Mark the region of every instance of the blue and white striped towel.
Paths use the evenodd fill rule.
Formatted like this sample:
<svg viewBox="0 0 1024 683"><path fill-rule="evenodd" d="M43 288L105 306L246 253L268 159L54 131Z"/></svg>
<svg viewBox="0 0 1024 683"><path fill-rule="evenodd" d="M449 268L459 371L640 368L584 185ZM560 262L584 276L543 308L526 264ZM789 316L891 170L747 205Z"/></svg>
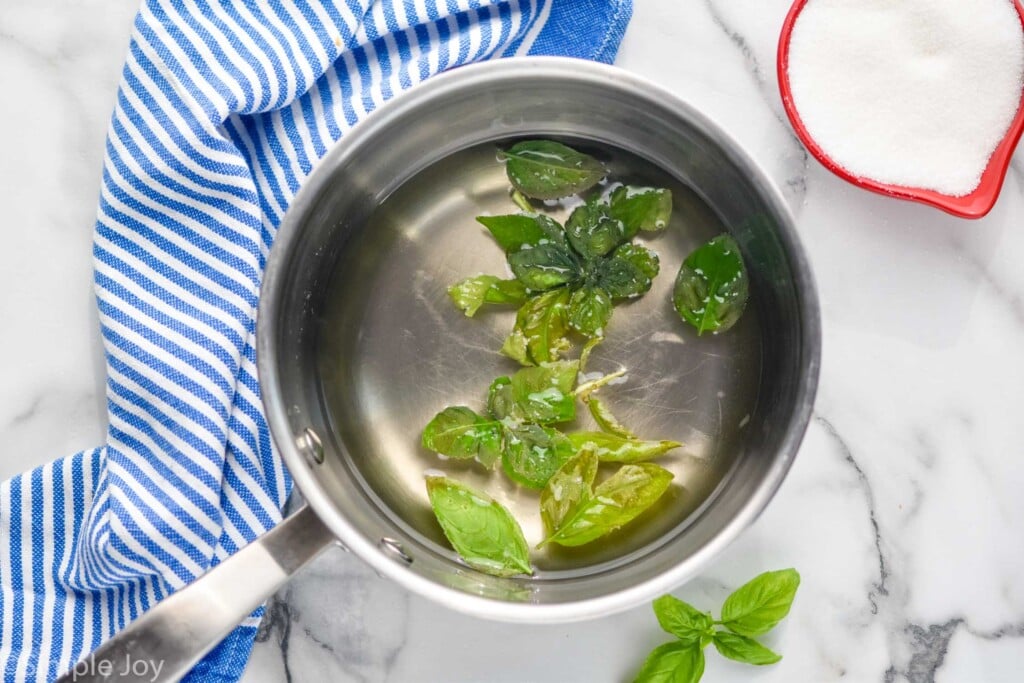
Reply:
<svg viewBox="0 0 1024 683"><path fill-rule="evenodd" d="M51 681L154 603L190 581L278 522L291 483L272 447L260 404L253 350L254 314L263 266L279 222L302 181L335 140L380 103L437 72L469 62L524 53L563 55L611 62L631 13L629 0L211 0L145 0L136 20L109 133L94 243L95 282L108 368L108 444L55 462L0 484L0 667L4 681ZM259 617L258 613L241 625L189 675L188 681L236 681L246 665Z"/></svg>

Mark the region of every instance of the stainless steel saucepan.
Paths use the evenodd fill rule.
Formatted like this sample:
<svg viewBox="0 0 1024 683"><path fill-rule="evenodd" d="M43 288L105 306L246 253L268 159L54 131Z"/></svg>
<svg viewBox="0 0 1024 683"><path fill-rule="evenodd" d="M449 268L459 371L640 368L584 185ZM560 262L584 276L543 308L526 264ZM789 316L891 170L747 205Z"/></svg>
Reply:
<svg viewBox="0 0 1024 683"><path fill-rule="evenodd" d="M94 654L89 672L75 675L77 681L104 680L98 662L134 660L162 661L161 680L175 680L306 563L331 543L339 542L387 578L448 607L480 617L523 623L563 622L598 617L645 602L691 578L758 516L778 489L797 451L811 412L819 369L820 325L814 282L785 204L763 171L713 122L670 93L616 68L556 57L496 61L454 69L402 94L360 123L335 146L307 179L280 227L265 273L258 322L258 366L263 399L273 438L308 505L188 587L161 602ZM419 430L445 404L481 405L489 380L515 368L496 353L514 312L486 312L469 321L447 301L445 286L477 272L504 273L503 255L472 219L480 213L513 213L503 172L494 157L494 143L525 136L562 138L604 155L619 178L672 187L676 206L670 228L648 242L661 255L662 273L646 297L619 308L593 363L628 367L627 381L608 392L617 414L645 436L682 440L687 446L663 462L677 475L672 495L627 530L592 548L550 551L536 558L537 574L528 578L494 578L470 569L448 548L427 504L422 479L424 468L444 466L471 484L487 476L476 468L438 461L419 447ZM751 304L738 325L724 335L698 337L679 320L668 301L674 274L688 250L725 230L742 246L751 281ZM537 530L535 504L515 509L529 536ZM499 498L520 500L510 483L493 482Z"/></svg>

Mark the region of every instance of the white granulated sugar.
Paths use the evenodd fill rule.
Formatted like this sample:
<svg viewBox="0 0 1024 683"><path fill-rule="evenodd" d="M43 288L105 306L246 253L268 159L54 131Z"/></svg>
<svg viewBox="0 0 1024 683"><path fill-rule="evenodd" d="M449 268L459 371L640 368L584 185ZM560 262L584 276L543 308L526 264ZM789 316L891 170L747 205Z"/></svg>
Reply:
<svg viewBox="0 0 1024 683"><path fill-rule="evenodd" d="M1020 18L1011 0L810 0L796 21L791 37L788 72L795 106L810 135L833 161L855 175L894 185L934 190L952 196L964 196L976 189L993 152L1008 131L1020 104L1024 71L1024 38Z"/></svg>

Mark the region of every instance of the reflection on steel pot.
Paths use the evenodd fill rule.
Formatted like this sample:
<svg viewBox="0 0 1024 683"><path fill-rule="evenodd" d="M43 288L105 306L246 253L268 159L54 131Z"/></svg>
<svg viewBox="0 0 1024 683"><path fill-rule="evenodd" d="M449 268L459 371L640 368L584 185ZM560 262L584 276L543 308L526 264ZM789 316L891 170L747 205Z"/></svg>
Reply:
<svg viewBox="0 0 1024 683"><path fill-rule="evenodd" d="M820 331L814 282L783 201L761 170L712 122L667 92L615 68L567 59L532 58L496 61L457 69L418 86L371 114L334 147L306 181L284 219L268 263L259 312L257 356L263 399L273 437L308 506L193 584L160 603L93 655L91 669L74 680L104 680L96 664L132 658L165 662L159 679L174 681L281 584L331 542L338 540L383 575L424 596L464 613L513 622L563 622L597 617L640 604L690 579L757 517L777 490L793 460L810 415L818 375ZM650 244L660 252L664 270L650 294L618 314L601 352L629 367L644 426L660 437L686 441L687 449L668 466L682 487L651 519L591 550L557 549L537 557L534 577L498 578L471 570L446 546L427 505L421 476L430 461L418 445L419 430L449 398L476 399L502 367L495 351L509 322L502 314L469 323L447 300L443 289L460 277L501 267L502 258L471 219L478 213L509 213L507 184L494 157L493 142L526 136L559 138L610 154L613 172L673 188L677 224ZM726 335L687 336L670 302L671 274L691 248L725 230L741 245L750 275L751 297L744 319ZM614 326L628 317L632 334L616 336Z"/></svg>

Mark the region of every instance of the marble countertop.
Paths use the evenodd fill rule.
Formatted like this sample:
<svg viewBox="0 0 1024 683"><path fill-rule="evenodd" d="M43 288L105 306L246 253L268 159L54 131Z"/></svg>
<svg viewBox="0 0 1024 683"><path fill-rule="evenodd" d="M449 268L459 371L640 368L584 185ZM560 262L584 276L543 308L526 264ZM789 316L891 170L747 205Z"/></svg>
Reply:
<svg viewBox="0 0 1024 683"><path fill-rule="evenodd" d="M1024 386L1024 166L1018 153L997 208L984 221L964 222L931 209L880 197L849 186L808 158L784 119L774 76L775 39L790 0L640 0L617 64L666 86L710 115L744 144L786 194L818 278L824 318L824 364L815 414L801 452L781 492L757 524L695 580L675 593L703 608L714 608L731 589L762 570L794 566L804 575L790 619L768 641L786 656L780 664L757 670L710 656L704 681L845 681L977 683L1020 681L1024 655ZM102 441L105 427L104 366L91 285L91 240L105 132L134 10L133 2L13 0L0 8L0 199L6 208L0 257L0 479ZM384 581L355 558L332 549L273 600L245 679L249 683L288 681L513 682L630 680L649 649L665 640L647 606L591 623L533 628L484 622L439 608Z"/></svg>

